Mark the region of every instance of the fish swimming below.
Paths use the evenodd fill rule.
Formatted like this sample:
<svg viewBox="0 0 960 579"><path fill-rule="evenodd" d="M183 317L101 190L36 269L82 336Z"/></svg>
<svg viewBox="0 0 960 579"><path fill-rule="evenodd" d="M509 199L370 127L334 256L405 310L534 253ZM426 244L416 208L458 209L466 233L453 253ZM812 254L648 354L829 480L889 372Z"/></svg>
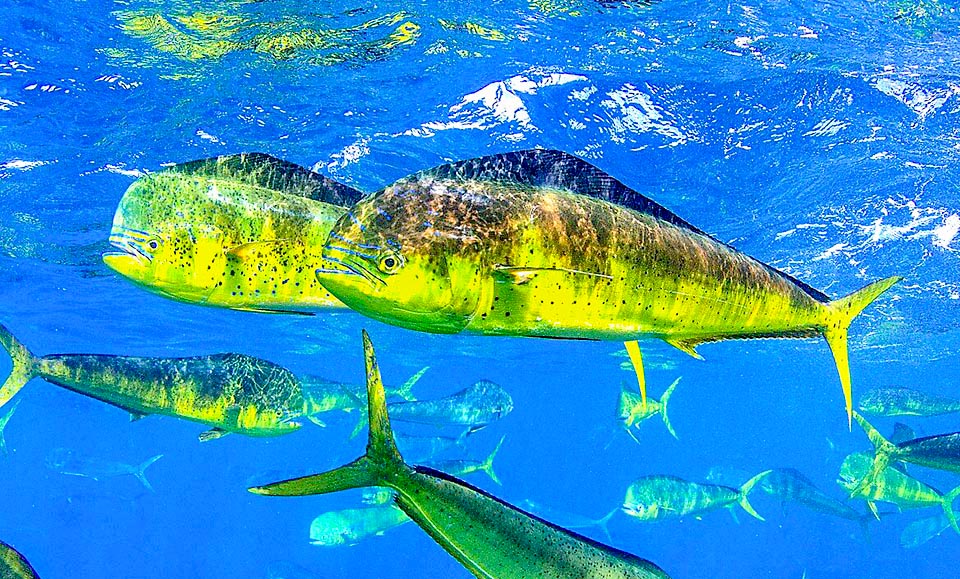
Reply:
<svg viewBox="0 0 960 579"><path fill-rule="evenodd" d="M150 414L161 414L195 421L213 427L201 435L201 440L208 440L232 432L255 436L276 436L297 430L301 425L290 420L305 413L305 404L299 381L289 370L265 360L233 353L183 358L159 358L85 354L67 354L36 357L4 327L0 324L0 341L12 359L13 365L10 375L0 389L0 407L7 403L23 386L35 377L126 410L134 420Z"/></svg>
<svg viewBox="0 0 960 579"><path fill-rule="evenodd" d="M721 485L697 483L667 475L651 475L642 477L630 485L627 489L622 507L623 512L630 516L643 521L650 521L682 518L688 516L698 518L707 512L739 505L752 516L760 520L764 520L753 508L747 498L757 483L772 471L764 471L753 477L738 489Z"/></svg>
<svg viewBox="0 0 960 579"><path fill-rule="evenodd" d="M665 391L659 400L648 398L644 400L642 396L623 388L620 395L618 407L618 418L622 426L639 445L640 443L638 435L640 425L647 419L659 414L669 432L675 439L679 439L671 424L668 414L668 402L681 378L677 378Z"/></svg>
<svg viewBox="0 0 960 579"><path fill-rule="evenodd" d="M364 331L364 349L366 362L370 432L366 453L357 460L329 472L249 489L256 494L292 496L320 494L370 486L387 486L397 491L396 504L442 547L475 576L482 579L519 579L523 578L560 579L589 576L606 578L665 579L668 575L651 562L602 544L542 520L449 475L424 467L407 465L399 455L392 435L381 378L372 344Z"/></svg>
<svg viewBox="0 0 960 579"><path fill-rule="evenodd" d="M372 536L381 536L388 531L412 520L400 509L391 503L355 509L347 509L323 513L312 521L310 529L310 544L317 546L352 546Z"/></svg>
<svg viewBox="0 0 960 579"><path fill-rule="evenodd" d="M514 408L513 400L509 393L496 383L485 380L481 380L462 390L448 396L439 399L389 403L388 408L393 419L397 421L443 426L461 426L473 431L478 430L508 415Z"/></svg>
<svg viewBox="0 0 960 579"><path fill-rule="evenodd" d="M837 483L851 494L851 498L860 498L866 501L872 513L879 518L876 502L888 502L902 509L922 508L939 505L959 535L960 531L952 504L960 494L960 485L945 495L936 489L890 466L883 469L868 486L861 483L870 472L873 461L870 456L864 453L853 453L845 458L841 466Z"/></svg>
<svg viewBox="0 0 960 579"><path fill-rule="evenodd" d="M116 461L80 456L71 449L63 448L55 448L47 455L45 463L48 468L65 475L84 477L97 481L126 476L135 476L150 492L154 490L145 473L146 469L162 457L162 454L154 456L137 465L133 465Z"/></svg>
<svg viewBox="0 0 960 579"><path fill-rule="evenodd" d="M865 414L876 416L933 416L960 412L960 399L932 395L906 388L878 388L866 392L861 398L858 405L859 409Z"/></svg>
<svg viewBox="0 0 960 579"><path fill-rule="evenodd" d="M423 465L453 476L459 477L478 472L484 472L496 485L503 485L493 468L493 462L503 443L505 436L503 436L498 443L485 460L458 459L438 460L427 462Z"/></svg>
<svg viewBox="0 0 960 579"><path fill-rule="evenodd" d="M362 194L358 191L289 162L263 154L253 153L217 157L179 164L138 179L126 191L117 208L109 240L116 250L103 255L104 264L139 286L157 294L184 302L249 311L304 313L345 307L318 283L314 271L335 266L322 260L322 247L333 224Z"/></svg>
<svg viewBox="0 0 960 579"><path fill-rule="evenodd" d="M849 324L864 308L901 278L891 276L838 300L713 238L587 162L559 151L528 150L461 161L410 175L362 199L337 221L323 250L324 258L343 267L317 270L320 283L353 310L383 322L425 332L623 341L636 371L642 399L646 393L638 339L660 339L695 357L700 344L728 339L825 337L834 357L850 420L852 404L847 342Z"/></svg>
<svg viewBox="0 0 960 579"><path fill-rule="evenodd" d="M865 528L867 523L873 519L872 515L859 512L845 503L831 497L818 488L810 479L794 468L780 468L771 470L767 476L760 482L760 489L784 502L794 502L817 512L856 522Z"/></svg>
<svg viewBox="0 0 960 579"><path fill-rule="evenodd" d="M39 579L35 570L22 554L17 551L11 546L0 540L0 578L5 579Z"/></svg>

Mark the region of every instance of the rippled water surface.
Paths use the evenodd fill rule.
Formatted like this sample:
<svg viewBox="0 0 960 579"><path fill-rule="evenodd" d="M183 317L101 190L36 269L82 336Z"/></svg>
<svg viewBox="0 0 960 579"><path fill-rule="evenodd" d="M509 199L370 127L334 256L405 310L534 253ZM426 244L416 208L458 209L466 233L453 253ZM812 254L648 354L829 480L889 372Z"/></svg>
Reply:
<svg viewBox="0 0 960 579"><path fill-rule="evenodd" d="M844 455L870 446L860 431L848 432L833 362L822 340L735 341L704 345L700 362L661 344L643 344L653 395L682 375L670 408L677 441L654 419L644 425L639 445L617 427L614 411L621 383L633 380L619 344L414 334L346 313L312 316L271 316L187 306L146 293L113 274L101 263L115 206L133 179L173 163L246 151L268 152L367 191L374 191L409 173L453 160L534 147L560 149L585 158L714 236L839 298L882 276L907 278L864 312L850 330L854 395L876 386L908 387L960 398L960 260L960 15L956 3L935 0L848 2L601 2L567 0L361 4L260 1L12 1L0 22L0 320L37 354L76 352L177 356L233 351L264 357L294 370L356 384L363 380L359 329L372 333L387 382L400 382L427 364L432 367L416 387L423 398L448 394L481 379L494 380L514 396L514 413L470 438L479 459L507 435L496 465L503 487L478 474L471 482L517 505L526 498L564 513L598 518L620 504L631 481L655 473L706 482L709 472L735 486L768 467L795 467L838 501L846 498L835 478ZM308 544L309 521L325 510L360 507L359 492L298 499L269 499L247 494L246 486L338 466L363 451L351 416L276 439L231 437L199 444L200 425L157 416L133 423L121 411L35 379L4 431L9 454L0 458L0 538L27 554L42 577L467 577L468 573L412 524L349 547L324 548ZM619 513L610 522L611 544L656 562L674 577L944 578L960 565L960 538L949 531L915 548L900 545L907 523L938 514L937 508L887 514L864 534L858 525L759 495L751 501L767 522L720 511L680 522L642 523ZM154 493L129 476L97 480L65 475L49 459L65 448L82 457L133 464L164 454L147 472ZM906 420L920 435L960 430L955 416ZM960 484L956 475L910 467L911 473L944 492ZM876 420L881 432L893 429L890 418Z"/></svg>

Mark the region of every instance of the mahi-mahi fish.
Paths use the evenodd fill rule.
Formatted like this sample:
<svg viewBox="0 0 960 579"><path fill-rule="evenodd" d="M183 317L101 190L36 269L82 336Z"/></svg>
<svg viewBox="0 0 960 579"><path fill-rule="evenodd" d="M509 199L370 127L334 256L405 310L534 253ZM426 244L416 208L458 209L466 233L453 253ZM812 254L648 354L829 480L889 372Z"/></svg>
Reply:
<svg viewBox="0 0 960 579"><path fill-rule="evenodd" d="M179 164L140 178L127 189L116 210L109 241L118 251L103 254L105 264L136 284L158 294L181 301L241 310L304 313L344 306L318 283L314 271L326 267L320 253L329 231L348 206L360 199L361 192L299 166L264 154L254 153L218 157Z"/></svg>
<svg viewBox="0 0 960 579"><path fill-rule="evenodd" d="M98 481L125 476L135 476L150 492L155 491L146 476L146 469L164 456L156 455L136 465L112 460L81 456L70 449L61 447L51 450L48 454L45 461L47 467L60 473L66 475L83 477Z"/></svg>
<svg viewBox="0 0 960 579"><path fill-rule="evenodd" d="M919 508L939 505L958 534L960 530L952 504L960 494L960 486L945 494L891 466L883 469L871 485L863 485L862 482L870 471L872 462L870 456L864 453L854 453L847 456L841 465L837 483L843 488L851 492L851 497L864 499L874 516L880 518L876 502L888 502L902 509Z"/></svg>
<svg viewBox="0 0 960 579"><path fill-rule="evenodd" d="M38 575L26 558L11 546L0 540L0 578L7 579L38 579Z"/></svg>
<svg viewBox="0 0 960 579"><path fill-rule="evenodd" d="M642 398L646 398L638 338L658 338L693 356L701 343L738 338L797 338L824 335L836 362L849 419L852 408L847 345L848 326L860 311L901 278L891 276L838 300L717 240L587 162L560 151L528 150L456 162L410 175L361 200L336 222L322 255L342 267L318 269L318 279L332 293L352 309L380 321L419 331L624 341L636 371Z"/></svg>
<svg viewBox="0 0 960 579"><path fill-rule="evenodd" d="M960 473L960 432L941 434L906 440L895 443L887 439L857 412L854 416L874 446L875 453L869 473L861 481L859 486L852 492L857 493L877 483L881 473L892 463L907 462L926 467Z"/></svg>
<svg viewBox="0 0 960 579"><path fill-rule="evenodd" d="M814 511L857 522L865 529L868 522L873 519L872 515L862 513L842 502L831 497L818 488L812 481L796 469L792 468L772 469L760 484L760 488L768 494L778 497L783 502L796 502Z"/></svg>
<svg viewBox="0 0 960 579"><path fill-rule="evenodd" d="M681 518L687 516L698 517L704 513L722 508L731 508L738 503L747 513L760 520L765 520L753 508L748 500L748 496L758 482L772 471L764 471L750 479L739 488L734 488L720 485L697 483L668 475L651 475L640 478L629 486L626 492L622 508L626 514L643 521L652 521Z"/></svg>
<svg viewBox="0 0 960 579"><path fill-rule="evenodd" d="M60 354L37 357L0 324L0 342L12 359L12 372L0 389L0 406L4 405L28 382L35 377L126 410L134 420L150 414L173 416L199 422L212 427L201 435L201 440L208 440L232 432L253 436L276 436L297 430L301 425L291 419L304 414L306 405L298 379L288 370L272 362L241 354L231 353L181 358L160 358L86 354Z"/></svg>
<svg viewBox="0 0 960 579"><path fill-rule="evenodd" d="M387 486L397 491L396 504L442 547L475 576L482 579L561 578L577 577L663 579L669 576L652 562L602 544L547 522L453 477L427 467L406 465L397 450L391 430L382 382L373 347L367 334L363 332L370 427L366 454L351 463L325 473L250 489L256 494L294 496L320 494L371 486Z"/></svg>
<svg viewBox="0 0 960 579"><path fill-rule="evenodd" d="M858 406L863 413L876 416L932 416L960 412L960 400L943 396L932 395L906 388L878 388L869 391L860 398Z"/></svg>
<svg viewBox="0 0 960 579"><path fill-rule="evenodd" d="M659 400L651 399L646 399L624 388L621 391L618 407L618 420L630 436L640 445L639 430L642 422L656 414L660 415L668 431L675 439L679 439L669 419L668 412L668 405L670 398L681 378L677 378L665 391Z"/></svg>
<svg viewBox="0 0 960 579"><path fill-rule="evenodd" d="M326 512L314 518L310 527L310 541L311 545L331 547L357 544L370 536L381 536L391 529L412 520L400 509L392 504L377 504L379 505L355 509L346 509Z"/></svg>

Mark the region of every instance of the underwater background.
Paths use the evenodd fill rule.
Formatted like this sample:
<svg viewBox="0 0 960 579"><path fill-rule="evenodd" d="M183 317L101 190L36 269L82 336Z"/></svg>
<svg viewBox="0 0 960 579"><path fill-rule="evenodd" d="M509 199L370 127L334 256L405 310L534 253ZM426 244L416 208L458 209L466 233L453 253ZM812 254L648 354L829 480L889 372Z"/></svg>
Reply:
<svg viewBox="0 0 960 579"><path fill-rule="evenodd" d="M620 427L615 414L621 383L636 383L619 343L428 335L390 327L351 313L292 316L254 314L180 304L146 292L114 274L101 262L116 204L133 179L173 163L246 151L268 152L368 192L440 163L538 146L577 154L721 240L838 298L891 274L907 278L859 316L850 330L854 400L870 388L894 386L960 397L960 236L960 14L955 3L931 0L826 2L596 2L584 0L380 4L353 2L11 1L0 21L0 320L37 355L76 352L170 357L225 352L255 354L300 373L362 384L361 328L371 332L386 383L399 383L429 365L414 391L420 398L440 397L485 378L502 385L515 399L512 414L470 437L471 453L481 459L506 435L495 465L503 487L478 473L466 480L516 505L528 498L555 511L599 518L622 503L626 487L642 475L664 474L737 486L769 467L794 467L839 501L847 494L835 483L844 455L871 447L861 431L849 432L834 363L823 339L734 341L704 345L700 362L664 344L643 342L649 392L656 398L680 375L669 413L679 441L655 417L643 425L638 444ZM131 423L127 413L35 379L4 431L9 455L0 459L0 539L15 545L45 578L154 577L469 577L468 572L412 524L348 547L312 547L308 535L311 520L324 511L361 506L359 491L296 499L268 499L247 493L248 486L333 468L361 454L364 437L350 438L357 417L333 415L282 438L258 439L235 435L200 444L202 425L161 416ZM913 549L900 544L907 523L941 513L936 507L886 515L864 534L859 525L755 493L750 500L767 522L721 511L678 522L643 523L620 513L609 522L612 545L655 562L674 578L940 578L956 576L960 538L950 530ZM133 477L80 478L50 466L50 457L62 454L134 465L163 454L147 471L154 493ZM958 431L957 415L905 420L919 435ZM960 484L956 474L917 469L924 481L945 492ZM881 432L890 432L894 419L875 419Z"/></svg>

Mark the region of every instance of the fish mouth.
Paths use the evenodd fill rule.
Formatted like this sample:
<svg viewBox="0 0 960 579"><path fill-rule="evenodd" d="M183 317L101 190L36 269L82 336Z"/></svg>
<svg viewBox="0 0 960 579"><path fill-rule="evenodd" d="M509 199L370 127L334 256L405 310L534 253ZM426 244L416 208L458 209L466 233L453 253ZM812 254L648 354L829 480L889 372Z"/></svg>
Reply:
<svg viewBox="0 0 960 579"><path fill-rule="evenodd" d="M367 266L364 260L376 261L376 256L359 251L346 246L327 243L323 249L322 255L323 259L341 266L345 269L317 268L316 275L328 274L355 275L364 278L376 289L387 284L384 280ZM344 240L347 244L356 245L351 242Z"/></svg>
<svg viewBox="0 0 960 579"><path fill-rule="evenodd" d="M626 504L621 505L621 510L626 514L630 516L637 517L643 517L643 510L634 505Z"/></svg>
<svg viewBox="0 0 960 579"><path fill-rule="evenodd" d="M149 262L153 260L152 256L140 249L140 244L146 241L150 236L144 232L129 230L112 232L109 238L110 245L119 250L114 252L106 252L102 254L104 261L109 265L111 261L117 261L117 259L125 259L134 258L140 262Z"/></svg>

